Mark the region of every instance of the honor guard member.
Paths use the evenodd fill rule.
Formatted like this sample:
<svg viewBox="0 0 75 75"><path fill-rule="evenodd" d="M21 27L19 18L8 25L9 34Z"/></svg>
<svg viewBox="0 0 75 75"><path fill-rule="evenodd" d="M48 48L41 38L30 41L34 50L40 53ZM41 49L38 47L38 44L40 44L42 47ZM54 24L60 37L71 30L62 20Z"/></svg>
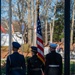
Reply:
<svg viewBox="0 0 75 75"><path fill-rule="evenodd" d="M42 74L44 71L44 65L42 61L38 58L37 53L37 47L33 46L31 48L32 57L28 59L27 64L27 69L28 73L26 74L31 75L42 75Z"/></svg>
<svg viewBox="0 0 75 75"><path fill-rule="evenodd" d="M62 75L62 58L60 54L56 53L55 48L56 50L57 44L52 43L48 44L50 45L50 53L46 55L45 69L45 75Z"/></svg>
<svg viewBox="0 0 75 75"><path fill-rule="evenodd" d="M25 60L24 56L18 53L18 49L22 46L17 42L12 42L12 44L13 54L11 54L7 57L6 64L6 75L25 75L26 71Z"/></svg>

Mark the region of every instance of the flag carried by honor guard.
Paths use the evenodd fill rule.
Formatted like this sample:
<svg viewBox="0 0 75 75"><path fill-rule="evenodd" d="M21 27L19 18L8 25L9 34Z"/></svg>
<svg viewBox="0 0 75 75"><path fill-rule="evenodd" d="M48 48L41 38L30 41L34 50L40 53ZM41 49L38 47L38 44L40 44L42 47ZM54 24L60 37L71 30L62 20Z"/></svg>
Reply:
<svg viewBox="0 0 75 75"><path fill-rule="evenodd" d="M39 59L45 64L44 54L44 50L43 41L41 28L41 23L39 17L37 17L37 42L38 54Z"/></svg>

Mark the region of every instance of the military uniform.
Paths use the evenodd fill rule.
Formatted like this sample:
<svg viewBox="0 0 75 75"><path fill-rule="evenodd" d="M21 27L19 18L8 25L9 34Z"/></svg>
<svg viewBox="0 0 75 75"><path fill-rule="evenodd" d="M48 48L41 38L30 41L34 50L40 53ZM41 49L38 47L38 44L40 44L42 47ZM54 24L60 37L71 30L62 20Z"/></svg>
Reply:
<svg viewBox="0 0 75 75"><path fill-rule="evenodd" d="M30 58L28 59L27 64L27 74L30 75L42 75L42 72L44 72L44 66L43 62L39 59L37 55L36 54L34 55ZM33 53L37 48L33 47L32 48L33 50L32 49ZM35 49L35 50L34 51L34 49Z"/></svg>
<svg viewBox="0 0 75 75"><path fill-rule="evenodd" d="M7 60L6 60L6 75L25 75L25 71L26 71L26 66L25 66L25 59L24 59L24 56L18 53L18 52L13 52L13 54L11 54L7 57ZM16 46L17 46L18 49L21 46L18 43L15 43L13 44L13 47L15 47L16 48ZM14 44L16 44L14 45ZM15 46L15 45L17 45Z"/></svg>
<svg viewBox="0 0 75 75"><path fill-rule="evenodd" d="M55 52L55 51L56 50L52 51L48 54L46 56L45 69L45 75L62 75L62 59L61 55ZM54 47L54 44L53 45Z"/></svg>

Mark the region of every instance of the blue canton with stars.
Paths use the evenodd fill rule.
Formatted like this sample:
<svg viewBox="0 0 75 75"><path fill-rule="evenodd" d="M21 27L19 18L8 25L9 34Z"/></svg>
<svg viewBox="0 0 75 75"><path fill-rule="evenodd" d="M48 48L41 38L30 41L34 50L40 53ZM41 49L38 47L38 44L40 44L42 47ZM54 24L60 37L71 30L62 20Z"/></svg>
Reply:
<svg viewBox="0 0 75 75"><path fill-rule="evenodd" d="M39 17L37 20L37 33L42 36L41 27L41 23Z"/></svg>

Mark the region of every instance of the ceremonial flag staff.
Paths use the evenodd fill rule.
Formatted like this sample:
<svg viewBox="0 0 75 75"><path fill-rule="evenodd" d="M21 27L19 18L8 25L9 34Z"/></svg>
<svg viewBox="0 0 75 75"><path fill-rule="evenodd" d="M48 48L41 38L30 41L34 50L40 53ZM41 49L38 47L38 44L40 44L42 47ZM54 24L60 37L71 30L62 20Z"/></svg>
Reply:
<svg viewBox="0 0 75 75"><path fill-rule="evenodd" d="M39 16L39 4L40 4L39 0L37 0L37 20Z"/></svg>
<svg viewBox="0 0 75 75"><path fill-rule="evenodd" d="M37 36L37 42L38 54L39 59L45 64L44 52L43 39L42 35L41 22L39 16L39 4L40 4L39 0L37 0L37 34L36 32Z"/></svg>

